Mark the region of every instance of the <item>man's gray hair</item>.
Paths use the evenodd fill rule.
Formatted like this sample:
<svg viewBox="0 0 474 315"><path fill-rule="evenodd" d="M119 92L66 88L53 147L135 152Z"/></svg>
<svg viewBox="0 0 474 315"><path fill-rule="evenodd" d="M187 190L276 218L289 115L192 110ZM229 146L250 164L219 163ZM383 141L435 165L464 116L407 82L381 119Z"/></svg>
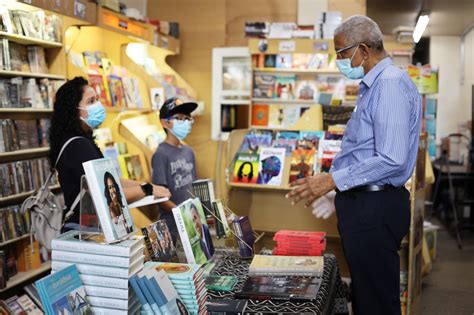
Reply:
<svg viewBox="0 0 474 315"><path fill-rule="evenodd" d="M378 25L373 20L366 16L360 15L353 15L347 19L338 27L335 30L334 37L340 34L344 36L345 42L345 46L353 45L355 44L364 43L376 50L380 51L384 51L383 40L383 36L381 31Z"/></svg>

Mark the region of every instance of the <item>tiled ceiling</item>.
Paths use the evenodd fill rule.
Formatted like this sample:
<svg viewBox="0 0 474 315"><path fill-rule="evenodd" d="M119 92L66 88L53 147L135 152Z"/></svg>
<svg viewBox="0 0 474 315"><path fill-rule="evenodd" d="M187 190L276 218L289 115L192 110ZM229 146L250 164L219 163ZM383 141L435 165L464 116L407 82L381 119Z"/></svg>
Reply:
<svg viewBox="0 0 474 315"><path fill-rule="evenodd" d="M367 0L367 15L374 19L380 26L384 34L391 34L396 27L401 26L414 26L419 12L422 10L431 12L430 17L430 21L426 30L423 36L442 35L450 36L461 35L474 21L474 0L395 0Z"/></svg>

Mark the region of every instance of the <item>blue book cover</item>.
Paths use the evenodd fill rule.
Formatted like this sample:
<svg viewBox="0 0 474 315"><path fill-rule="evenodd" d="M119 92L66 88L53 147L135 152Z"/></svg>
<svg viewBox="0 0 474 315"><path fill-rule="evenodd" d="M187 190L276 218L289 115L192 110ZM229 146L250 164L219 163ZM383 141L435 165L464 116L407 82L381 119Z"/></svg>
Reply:
<svg viewBox="0 0 474 315"><path fill-rule="evenodd" d="M81 282L77 269L75 265L72 265L64 269L42 279L36 282L37 287L40 288L40 295L42 304L44 305L48 314L92 314L89 304L87 303L85 290Z"/></svg>
<svg viewBox="0 0 474 315"><path fill-rule="evenodd" d="M245 137L239 149L239 153L259 153L261 148L266 147L271 147L273 135L271 131L264 130L258 131L253 130L248 133Z"/></svg>
<svg viewBox="0 0 474 315"><path fill-rule="evenodd" d="M288 69L292 68L292 54L278 54L276 58L276 64L275 62L276 68L278 68Z"/></svg>
<svg viewBox="0 0 474 315"><path fill-rule="evenodd" d="M426 100L425 116L436 116L437 108L437 101L436 99L428 98Z"/></svg>
<svg viewBox="0 0 474 315"><path fill-rule="evenodd" d="M426 130L429 135L435 135L436 133L436 120L434 119L426 119Z"/></svg>
<svg viewBox="0 0 474 315"><path fill-rule="evenodd" d="M146 282L142 277L136 276L137 283L140 289L144 295L155 315L156 314L161 314L161 312L151 292L148 288L146 284Z"/></svg>
<svg viewBox="0 0 474 315"><path fill-rule="evenodd" d="M319 142L320 140L324 140L325 135L325 131L301 131L300 134L297 146L298 149L304 149L309 150L314 149L317 151L319 147Z"/></svg>
<svg viewBox="0 0 474 315"><path fill-rule="evenodd" d="M148 315L153 315L154 313L144 294L143 293L140 288L137 281L136 276L133 277L129 279L130 283L138 298L142 306L142 308L143 314Z"/></svg>

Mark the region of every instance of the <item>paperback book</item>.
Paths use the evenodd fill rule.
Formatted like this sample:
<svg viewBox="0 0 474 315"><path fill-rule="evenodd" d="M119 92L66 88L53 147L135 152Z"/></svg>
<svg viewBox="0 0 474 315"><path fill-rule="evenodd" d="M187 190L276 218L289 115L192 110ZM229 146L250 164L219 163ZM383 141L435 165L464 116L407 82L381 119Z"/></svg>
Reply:
<svg viewBox="0 0 474 315"><path fill-rule="evenodd" d="M313 174L313 167L315 155L316 151L313 149L309 150L301 149L297 149L293 151L291 164L290 169L290 183L298 179L305 178Z"/></svg>
<svg viewBox="0 0 474 315"><path fill-rule="evenodd" d="M104 236L105 236L105 241L109 243L117 241L124 238L132 233L136 232L127 202L123 193L123 189L118 174L112 161L106 158L85 162L83 165L87 181Z"/></svg>
<svg viewBox="0 0 474 315"><path fill-rule="evenodd" d="M285 163L286 149L282 148L264 148L261 150L260 157L258 175L257 183L260 184L280 186L282 184L283 174Z"/></svg>
<svg viewBox="0 0 474 315"><path fill-rule="evenodd" d="M266 75L256 74L254 77L253 98L273 98L274 94L275 82L275 76L271 75Z"/></svg>
<svg viewBox="0 0 474 315"><path fill-rule="evenodd" d="M214 202L213 203L214 212L219 220L216 219L216 230L217 238L219 239L222 237L226 238L231 236L231 232L230 229L225 212L223 202L219 199Z"/></svg>
<svg viewBox="0 0 474 315"><path fill-rule="evenodd" d="M275 81L275 85L274 98L276 98L284 100L290 100L294 99L295 93L295 89L296 77L293 75L277 75Z"/></svg>
<svg viewBox="0 0 474 315"><path fill-rule="evenodd" d="M250 130L246 135L239 149L238 153L251 153L256 154L260 152L261 148L267 147L271 147L272 141L273 136L271 131L263 130Z"/></svg>
<svg viewBox="0 0 474 315"><path fill-rule="evenodd" d="M271 128L280 128L284 126L283 121L284 123L284 110L285 106L281 105L271 104L273 105L269 105L269 114L268 127Z"/></svg>
<svg viewBox="0 0 474 315"><path fill-rule="evenodd" d="M301 131L297 146L298 149L310 150L314 149L314 150L318 151L320 141L324 141L325 133L324 131Z"/></svg>
<svg viewBox="0 0 474 315"><path fill-rule="evenodd" d="M142 232L145 238L147 249L151 261L174 262L178 262L178 257L167 225L164 220L160 220L146 227L142 228Z"/></svg>
<svg viewBox="0 0 474 315"><path fill-rule="evenodd" d="M233 172L232 182L236 183L249 184L256 184L258 178L259 156L258 154L241 153L237 153Z"/></svg>
<svg viewBox="0 0 474 315"><path fill-rule="evenodd" d="M321 277L324 267L324 257L320 256L316 257L306 256L279 256L259 255L255 255L249 267L249 275L254 276L304 276Z"/></svg>
<svg viewBox="0 0 474 315"><path fill-rule="evenodd" d="M319 93L317 85L315 81L303 80L305 81L297 81L296 84L296 99L305 100L318 100Z"/></svg>

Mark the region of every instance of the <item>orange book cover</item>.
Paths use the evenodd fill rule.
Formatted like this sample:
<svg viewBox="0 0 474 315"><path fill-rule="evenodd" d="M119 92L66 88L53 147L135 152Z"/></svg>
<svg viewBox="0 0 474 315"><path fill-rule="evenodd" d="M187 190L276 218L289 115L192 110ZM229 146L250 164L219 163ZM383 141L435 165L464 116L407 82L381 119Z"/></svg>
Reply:
<svg viewBox="0 0 474 315"><path fill-rule="evenodd" d="M34 252L32 250L32 245L28 239L21 242L17 250L17 269L19 272L23 272L36 269L41 266L40 249L39 244L36 240L33 244Z"/></svg>
<svg viewBox="0 0 474 315"><path fill-rule="evenodd" d="M261 126L268 126L269 118L269 106L267 105L253 105L252 108L252 125Z"/></svg>

